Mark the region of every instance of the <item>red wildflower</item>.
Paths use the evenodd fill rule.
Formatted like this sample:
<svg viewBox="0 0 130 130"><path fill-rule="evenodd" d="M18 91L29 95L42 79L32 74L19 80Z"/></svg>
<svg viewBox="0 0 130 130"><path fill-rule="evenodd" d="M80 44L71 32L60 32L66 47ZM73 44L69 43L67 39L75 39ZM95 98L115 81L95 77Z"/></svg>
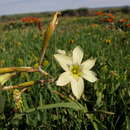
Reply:
<svg viewBox="0 0 130 130"><path fill-rule="evenodd" d="M30 24L31 23L32 25L32 23L36 25L41 32L42 28L41 18L34 17L30 16L27 17L21 18L21 21L25 23Z"/></svg>
<svg viewBox="0 0 130 130"><path fill-rule="evenodd" d="M101 11L99 11L95 13L96 15L101 16L99 15L103 15L105 14Z"/></svg>
<svg viewBox="0 0 130 130"><path fill-rule="evenodd" d="M34 17L30 16L26 17L25 17L21 19L22 22L29 23L37 23L41 22L41 19L39 18Z"/></svg>
<svg viewBox="0 0 130 130"><path fill-rule="evenodd" d="M126 24L127 28L130 28L130 24Z"/></svg>
<svg viewBox="0 0 130 130"><path fill-rule="evenodd" d="M107 18L106 21L109 22L113 22L113 18Z"/></svg>
<svg viewBox="0 0 130 130"><path fill-rule="evenodd" d="M112 18L105 18L100 21L105 22L106 22L110 23L114 21L114 19Z"/></svg>
<svg viewBox="0 0 130 130"><path fill-rule="evenodd" d="M128 19L120 19L119 21L120 23L124 23L128 22Z"/></svg>
<svg viewBox="0 0 130 130"><path fill-rule="evenodd" d="M110 13L108 13L104 15L114 19L116 17L112 15L114 14Z"/></svg>
<svg viewBox="0 0 130 130"><path fill-rule="evenodd" d="M97 27L99 25L97 24L91 24L92 27Z"/></svg>

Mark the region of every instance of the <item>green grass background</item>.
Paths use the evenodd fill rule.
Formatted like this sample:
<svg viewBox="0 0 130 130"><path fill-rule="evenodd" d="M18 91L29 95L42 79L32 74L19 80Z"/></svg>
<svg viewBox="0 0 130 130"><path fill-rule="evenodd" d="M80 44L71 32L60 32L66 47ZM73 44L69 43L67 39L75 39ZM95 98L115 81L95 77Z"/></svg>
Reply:
<svg viewBox="0 0 130 130"><path fill-rule="evenodd" d="M44 67L44 70L51 74L53 77L58 78L59 74L63 72L62 68L59 65L55 60L53 56L56 52L57 49L61 49L65 50L69 52L78 45L83 49L84 53L84 60L92 57L97 59L95 66L93 69L97 74L99 81L92 83L85 81L85 88L83 97L77 102L88 108L88 114L92 114L95 116L93 120L97 125L99 130L123 130L127 129L130 130L130 114L129 110L130 98L130 30L125 31L115 27L115 25L111 24L99 23L99 16L94 16L92 17L66 17L60 18L59 23L50 41L49 46L45 55L45 59L50 63ZM2 99L5 100L4 107L0 114L0 129L36 129L40 130L44 129L52 130L50 129L67 130L82 130L80 129L92 130L95 128L85 112L71 108L66 108L62 107L49 109L43 109L37 110L37 107L47 104L63 103L68 102L68 97L71 101L73 96L71 89L69 85L62 87L56 86L54 81L54 83L46 83L42 85L37 84L31 87L26 91L22 94L23 102L23 109L24 113L18 111L14 112L14 103L12 95L13 90L1 92ZM21 28L22 27L17 27L10 29L3 29L5 25L1 25L0 34L0 67L27 66L34 66L38 63L42 44L43 37L38 29L35 25ZM43 76L38 73L29 73L23 72L8 82L7 81L6 85L13 85L24 82L32 80L45 79L45 81L48 77ZM46 29L50 18L46 18L43 21L43 31ZM115 17L118 19L122 18L127 18L130 20L128 14L119 14ZM31 109L36 107L35 111L30 112L26 114L26 111ZM105 42L105 40L111 40L110 44ZM113 115L106 112L111 112L116 113ZM99 24L95 26L90 24ZM109 26L113 26L112 30ZM72 44L70 40L74 40ZM16 20L16 25L18 22ZM60 96L60 94L65 96Z"/></svg>

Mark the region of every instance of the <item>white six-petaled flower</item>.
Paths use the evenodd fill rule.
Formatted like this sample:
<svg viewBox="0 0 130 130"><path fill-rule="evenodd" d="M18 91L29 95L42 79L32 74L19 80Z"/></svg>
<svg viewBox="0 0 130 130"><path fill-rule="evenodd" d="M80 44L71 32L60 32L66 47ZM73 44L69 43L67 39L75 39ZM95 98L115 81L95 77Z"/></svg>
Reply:
<svg viewBox="0 0 130 130"><path fill-rule="evenodd" d="M65 72L61 74L56 82L56 85L60 86L64 86L68 84L69 83L71 83L72 92L77 99L81 99L80 98L84 90L84 83L83 78L91 82L95 82L97 80L96 75L93 71L89 70L95 65L96 59L89 59L81 63L83 58L83 53L82 49L79 46L75 48L72 53L72 56L68 56L65 54L59 53L54 55L55 59L59 62L60 66L64 69Z"/></svg>

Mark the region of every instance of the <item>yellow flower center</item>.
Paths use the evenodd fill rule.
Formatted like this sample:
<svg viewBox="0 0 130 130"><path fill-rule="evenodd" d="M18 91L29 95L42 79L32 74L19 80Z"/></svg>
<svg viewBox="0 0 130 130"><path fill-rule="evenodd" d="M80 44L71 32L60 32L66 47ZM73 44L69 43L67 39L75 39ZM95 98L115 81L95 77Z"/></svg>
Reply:
<svg viewBox="0 0 130 130"><path fill-rule="evenodd" d="M72 65L70 68L70 70L74 77L75 76L79 76L77 77L81 76L82 72L81 73L81 69L79 65Z"/></svg>

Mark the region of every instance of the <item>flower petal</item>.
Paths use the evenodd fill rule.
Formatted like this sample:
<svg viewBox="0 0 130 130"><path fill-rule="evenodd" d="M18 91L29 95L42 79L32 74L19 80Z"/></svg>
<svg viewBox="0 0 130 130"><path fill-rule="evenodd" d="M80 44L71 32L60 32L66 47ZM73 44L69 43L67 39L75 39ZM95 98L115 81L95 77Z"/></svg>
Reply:
<svg viewBox="0 0 130 130"><path fill-rule="evenodd" d="M74 95L77 99L81 99L80 98L84 90L84 82L82 78L78 78L78 80L73 79L72 81L71 79L71 85L72 91Z"/></svg>
<svg viewBox="0 0 130 130"><path fill-rule="evenodd" d="M62 68L66 71L69 69L68 66L69 65L73 64L72 63L72 58L68 56L60 54L55 54L54 56L57 61L58 61Z"/></svg>
<svg viewBox="0 0 130 130"><path fill-rule="evenodd" d="M83 51L82 50L79 46L77 47L73 50L73 64L79 64L80 66L83 56Z"/></svg>
<svg viewBox="0 0 130 130"><path fill-rule="evenodd" d="M91 82L96 82L94 81L98 80L96 76L96 73L92 71L88 71L84 72L84 74L82 76L83 78Z"/></svg>
<svg viewBox="0 0 130 130"><path fill-rule="evenodd" d="M58 54L62 54L65 55L67 53L63 50L59 49L57 51Z"/></svg>
<svg viewBox="0 0 130 130"><path fill-rule="evenodd" d="M71 80L71 77L70 72L65 72L61 74L56 82L56 85L60 86L64 86L68 84Z"/></svg>
<svg viewBox="0 0 130 130"><path fill-rule="evenodd" d="M89 70L95 65L96 59L89 59L87 60L81 64L82 68L82 70L83 72L87 70Z"/></svg>

